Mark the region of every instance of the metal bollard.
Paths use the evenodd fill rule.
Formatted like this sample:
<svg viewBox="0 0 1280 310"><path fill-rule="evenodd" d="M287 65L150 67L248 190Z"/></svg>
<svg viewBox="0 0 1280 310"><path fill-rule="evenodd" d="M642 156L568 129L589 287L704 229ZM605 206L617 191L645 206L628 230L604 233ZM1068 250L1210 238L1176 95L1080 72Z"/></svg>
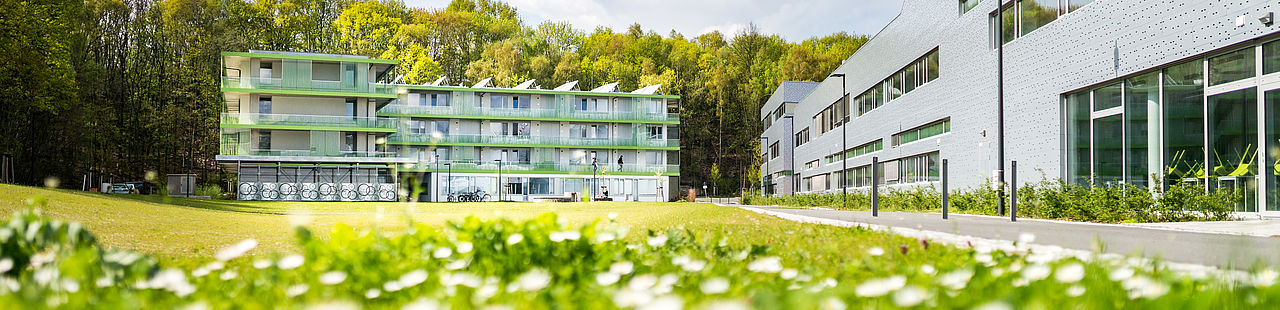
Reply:
<svg viewBox="0 0 1280 310"><path fill-rule="evenodd" d="M870 197L873 217L878 217L878 177L880 173L878 166L878 157L873 157L871 166L872 174L872 182L870 192Z"/></svg>
<svg viewBox="0 0 1280 310"><path fill-rule="evenodd" d="M1017 161L1011 161L1011 195L1010 214L1011 222L1016 222L1017 220L1017 165Z"/></svg>
<svg viewBox="0 0 1280 310"><path fill-rule="evenodd" d="M941 167L941 171L942 205L942 216L943 220L948 219L949 194L948 189L948 159L942 159Z"/></svg>

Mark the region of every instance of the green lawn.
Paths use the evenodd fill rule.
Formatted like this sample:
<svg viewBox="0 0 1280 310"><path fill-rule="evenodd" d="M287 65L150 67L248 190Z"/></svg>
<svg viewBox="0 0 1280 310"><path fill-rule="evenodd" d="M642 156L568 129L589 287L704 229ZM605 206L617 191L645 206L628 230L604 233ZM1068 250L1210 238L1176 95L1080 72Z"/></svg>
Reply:
<svg viewBox="0 0 1280 310"><path fill-rule="evenodd" d="M850 234L853 229L796 223L735 208L699 203L638 203L616 202L566 203L384 203L342 202L260 202L192 199L137 195L111 195L70 190L54 190L22 186L0 185L0 212L7 214L27 208L25 200L31 197L44 197L49 203L40 210L52 218L82 223L108 247L132 250L171 258L207 257L217 250L248 238L256 238L261 244L254 253L294 250L293 224L303 223L317 233L326 234L333 225L340 223L360 229L375 229L389 233L404 231L410 221L437 227L472 216L488 219L500 218L527 220L545 213L554 213L569 223L581 224L616 214L616 221L632 228L628 238L639 240L647 230L689 229L692 233L703 236L723 236L733 245L768 245L804 258L819 266L837 266L839 262L858 257L862 250L875 246L895 248L902 244L913 244L914 240L878 233Z"/></svg>

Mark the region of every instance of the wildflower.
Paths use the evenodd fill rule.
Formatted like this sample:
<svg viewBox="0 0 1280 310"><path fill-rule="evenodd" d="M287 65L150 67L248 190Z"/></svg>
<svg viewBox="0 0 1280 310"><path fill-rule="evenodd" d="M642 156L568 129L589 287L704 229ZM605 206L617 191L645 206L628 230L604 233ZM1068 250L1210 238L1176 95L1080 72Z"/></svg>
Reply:
<svg viewBox="0 0 1280 310"><path fill-rule="evenodd" d="M385 282L382 289L388 292L393 292L401 290L403 287L400 283L399 281L392 280L394 281Z"/></svg>
<svg viewBox="0 0 1280 310"><path fill-rule="evenodd" d="M373 299L378 297L381 295L381 291L376 288L372 288L365 291L364 296L368 299Z"/></svg>
<svg viewBox="0 0 1280 310"><path fill-rule="evenodd" d="M700 288L703 293L708 295L713 294L717 294L726 292L730 286L730 282L726 279L718 277L714 277L706 280L701 283Z"/></svg>
<svg viewBox="0 0 1280 310"><path fill-rule="evenodd" d="M186 281L185 273L177 269L167 269L159 272L145 284L151 288L163 289L171 292L180 297L184 297L196 291L195 287Z"/></svg>
<svg viewBox="0 0 1280 310"><path fill-rule="evenodd" d="M925 264L920 267L922 273L932 275L936 273L936 269L932 265L926 264Z"/></svg>
<svg viewBox="0 0 1280 310"><path fill-rule="evenodd" d="M63 278L60 283L61 288L67 292L74 293L78 292L80 287L78 282L72 279L68 278Z"/></svg>
<svg viewBox="0 0 1280 310"><path fill-rule="evenodd" d="M253 262L253 267L257 269L263 269L268 268L274 263L270 260L264 259L258 259Z"/></svg>
<svg viewBox="0 0 1280 310"><path fill-rule="evenodd" d="M423 282L427 279L428 275L426 271L421 269L417 270L411 271L405 274L400 277L398 282L401 287L411 287L419 284Z"/></svg>
<svg viewBox="0 0 1280 310"><path fill-rule="evenodd" d="M516 234L509 235L506 241L507 245L514 245L520 242L524 239L524 235L518 233Z"/></svg>
<svg viewBox="0 0 1280 310"><path fill-rule="evenodd" d="M0 259L0 273L5 273L9 271L13 268L14 263L12 259L6 257L2 259Z"/></svg>
<svg viewBox="0 0 1280 310"><path fill-rule="evenodd" d="M461 242L457 244L457 252L460 254L465 254L471 252L474 246L471 242Z"/></svg>
<svg viewBox="0 0 1280 310"><path fill-rule="evenodd" d="M656 276L645 274L643 275L639 275L631 279L628 284L628 289L637 290L642 290L650 288L657 284L658 280Z"/></svg>
<svg viewBox="0 0 1280 310"><path fill-rule="evenodd" d="M926 297L926 292L921 288L914 286L909 286L895 292L893 296L893 303L899 307L912 307L921 303Z"/></svg>
<svg viewBox="0 0 1280 310"><path fill-rule="evenodd" d="M865 282L859 285L855 289L856 295L862 297L877 297L882 296L888 293L901 288L905 285L906 281L905 277L896 275L888 278L876 279Z"/></svg>
<svg viewBox="0 0 1280 310"><path fill-rule="evenodd" d="M698 260L693 260L686 263L682 266L682 269L687 272L698 272L704 269L707 263L706 261Z"/></svg>
<svg viewBox="0 0 1280 310"><path fill-rule="evenodd" d="M1022 277L1030 282L1042 280L1048 277L1052 270L1047 266L1038 264L1029 266L1022 272Z"/></svg>
<svg viewBox="0 0 1280 310"><path fill-rule="evenodd" d="M1028 244L1033 242L1036 240L1036 236L1034 234L1028 233L1023 233L1019 235L1018 239L1018 243L1021 244Z"/></svg>
<svg viewBox="0 0 1280 310"><path fill-rule="evenodd" d="M674 274L663 274L659 279L652 291L656 294L665 294L671 292L673 288L673 285L679 281L679 277Z"/></svg>
<svg viewBox="0 0 1280 310"><path fill-rule="evenodd" d="M920 243L921 243L923 249L927 250L929 246L929 243L927 239L920 239Z"/></svg>
<svg viewBox="0 0 1280 310"><path fill-rule="evenodd" d="M293 269L298 267L302 265L305 260L303 256L296 254L291 254L280 259L277 263L278 268L285 270Z"/></svg>
<svg viewBox="0 0 1280 310"><path fill-rule="evenodd" d="M634 307L640 305L647 304L653 300L653 295L644 290L624 289L614 294L613 299L614 303L619 307Z"/></svg>
<svg viewBox="0 0 1280 310"><path fill-rule="evenodd" d="M785 268L787 269L783 269L780 273L780 277L783 279L788 280L794 279L797 275L798 277L798 271L794 269L789 268Z"/></svg>
<svg viewBox="0 0 1280 310"><path fill-rule="evenodd" d="M304 294L309 290L309 286L305 284L297 284L291 286L287 288L285 292L288 297L295 297Z"/></svg>
<svg viewBox="0 0 1280 310"><path fill-rule="evenodd" d="M647 243L652 247L660 247L666 244L667 240L668 242L668 237L665 235L657 235L659 236L655 236L648 238Z"/></svg>
<svg viewBox="0 0 1280 310"><path fill-rule="evenodd" d="M326 285L333 285L341 283L347 278L347 274L342 271L331 271L323 274L319 277L319 282Z"/></svg>
<svg viewBox="0 0 1280 310"><path fill-rule="evenodd" d="M822 301L819 305L819 309L826 310L845 310L847 307L845 303L839 299L835 297L828 297Z"/></svg>
<svg viewBox="0 0 1280 310"><path fill-rule="evenodd" d="M994 301L979 306L973 309L976 310L1013 310L1014 308L1008 304L1000 301Z"/></svg>
<svg viewBox="0 0 1280 310"><path fill-rule="evenodd" d="M1130 278L1135 274L1134 270L1128 267L1123 267L1118 269L1114 270L1109 274L1109 278L1113 281L1121 281L1126 280Z"/></svg>
<svg viewBox="0 0 1280 310"><path fill-rule="evenodd" d="M672 295L666 295L657 298L652 301L636 308L640 310L679 310L683 309L684 302L680 297Z"/></svg>
<svg viewBox="0 0 1280 310"><path fill-rule="evenodd" d="M1260 272L1256 273L1252 275L1252 281L1255 286L1265 288L1274 285L1277 279L1278 275L1276 271L1272 269L1267 269Z"/></svg>
<svg viewBox="0 0 1280 310"><path fill-rule="evenodd" d="M519 288L525 291L535 291L540 290L548 286L551 281L551 277L550 273L543 269L539 268L535 268L519 276L516 281L518 284Z"/></svg>
<svg viewBox="0 0 1280 310"><path fill-rule="evenodd" d="M433 251L433 257L438 258L446 258L452 255L453 251L451 248L447 247L440 247L442 248L438 248Z"/></svg>
<svg viewBox="0 0 1280 310"><path fill-rule="evenodd" d="M882 248L878 247L873 247L869 249L867 253L873 256L880 256L884 254L884 250Z"/></svg>
<svg viewBox="0 0 1280 310"><path fill-rule="evenodd" d="M607 232L603 232L596 234L594 241L596 243L603 243L612 241L616 239L616 237L613 233Z"/></svg>
<svg viewBox="0 0 1280 310"><path fill-rule="evenodd" d="M1077 297L1081 296L1085 293L1086 289L1086 288L1078 284L1076 285L1069 286L1066 292L1067 295L1071 297Z"/></svg>
<svg viewBox="0 0 1280 310"><path fill-rule="evenodd" d="M1169 286L1161 282L1155 281L1143 276L1136 276L1128 279L1122 282L1122 286L1130 292L1130 298L1135 298L1139 297L1151 299L1161 297L1169 291Z"/></svg>
<svg viewBox="0 0 1280 310"><path fill-rule="evenodd" d="M234 279L238 276L237 272L233 270L227 270L220 274L219 278L224 281L228 281Z"/></svg>
<svg viewBox="0 0 1280 310"><path fill-rule="evenodd" d="M611 212L609 213L608 214L608 219L613 220L617 218L618 214L616 213Z"/></svg>
<svg viewBox="0 0 1280 310"><path fill-rule="evenodd" d="M548 234L548 236L549 240L553 242L561 242L565 240L565 239L561 232L552 232Z"/></svg>
<svg viewBox="0 0 1280 310"><path fill-rule="evenodd" d="M900 245L900 253L904 255L908 253L908 246L906 245Z"/></svg>
<svg viewBox="0 0 1280 310"><path fill-rule="evenodd" d="M596 275L596 280L599 285L606 286L611 285L615 283L620 279L620 275L615 273L610 272L601 273Z"/></svg>
<svg viewBox="0 0 1280 310"><path fill-rule="evenodd" d="M952 290L960 290L964 288L975 273L969 269L960 269L944 274L937 279L940 285Z"/></svg>
<svg viewBox="0 0 1280 310"><path fill-rule="evenodd" d="M459 259L457 260L452 261L445 266L447 270L457 270L465 268L469 263L470 262L464 259Z"/></svg>
<svg viewBox="0 0 1280 310"><path fill-rule="evenodd" d="M254 248L258 245L258 240L250 238L239 242L221 250L215 253L215 258L220 261L226 261L243 256L246 253Z"/></svg>
<svg viewBox="0 0 1280 310"><path fill-rule="evenodd" d="M620 275L624 275L629 274L633 271L634 267L633 263L629 261L622 261L620 262L616 262L611 265L609 269L609 273L615 273Z"/></svg>
<svg viewBox="0 0 1280 310"><path fill-rule="evenodd" d="M1078 263L1073 263L1059 267L1055 273L1055 279L1062 283L1074 283L1083 279L1085 272L1084 267Z"/></svg>
<svg viewBox="0 0 1280 310"><path fill-rule="evenodd" d="M29 262L32 267L38 268L48 263L52 262L56 259L56 255L53 251L49 250L32 255L29 259Z"/></svg>
<svg viewBox="0 0 1280 310"><path fill-rule="evenodd" d="M776 273L782 271L783 267L778 257L774 256L766 257L757 259L748 264L748 270L755 272Z"/></svg>

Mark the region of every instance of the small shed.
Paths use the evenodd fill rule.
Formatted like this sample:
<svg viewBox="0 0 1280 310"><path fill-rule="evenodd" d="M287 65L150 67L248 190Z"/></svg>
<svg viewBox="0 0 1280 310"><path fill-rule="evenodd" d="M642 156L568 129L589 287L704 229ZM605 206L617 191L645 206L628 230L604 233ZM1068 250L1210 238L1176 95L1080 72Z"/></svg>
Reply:
<svg viewBox="0 0 1280 310"><path fill-rule="evenodd" d="M194 174L167 174L167 196L178 196L187 197L194 196L196 177Z"/></svg>

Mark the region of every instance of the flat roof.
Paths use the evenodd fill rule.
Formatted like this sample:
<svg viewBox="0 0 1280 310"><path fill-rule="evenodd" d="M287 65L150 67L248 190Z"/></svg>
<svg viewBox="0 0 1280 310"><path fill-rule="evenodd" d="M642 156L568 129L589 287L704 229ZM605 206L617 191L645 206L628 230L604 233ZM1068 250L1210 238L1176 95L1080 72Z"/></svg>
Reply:
<svg viewBox="0 0 1280 310"><path fill-rule="evenodd" d="M353 62L394 65L399 63L395 60L369 58L364 56L316 53L282 52L278 51L271 51L251 50L248 52L220 52L223 57L231 56L238 57L261 58L291 59L321 61L348 62Z"/></svg>

